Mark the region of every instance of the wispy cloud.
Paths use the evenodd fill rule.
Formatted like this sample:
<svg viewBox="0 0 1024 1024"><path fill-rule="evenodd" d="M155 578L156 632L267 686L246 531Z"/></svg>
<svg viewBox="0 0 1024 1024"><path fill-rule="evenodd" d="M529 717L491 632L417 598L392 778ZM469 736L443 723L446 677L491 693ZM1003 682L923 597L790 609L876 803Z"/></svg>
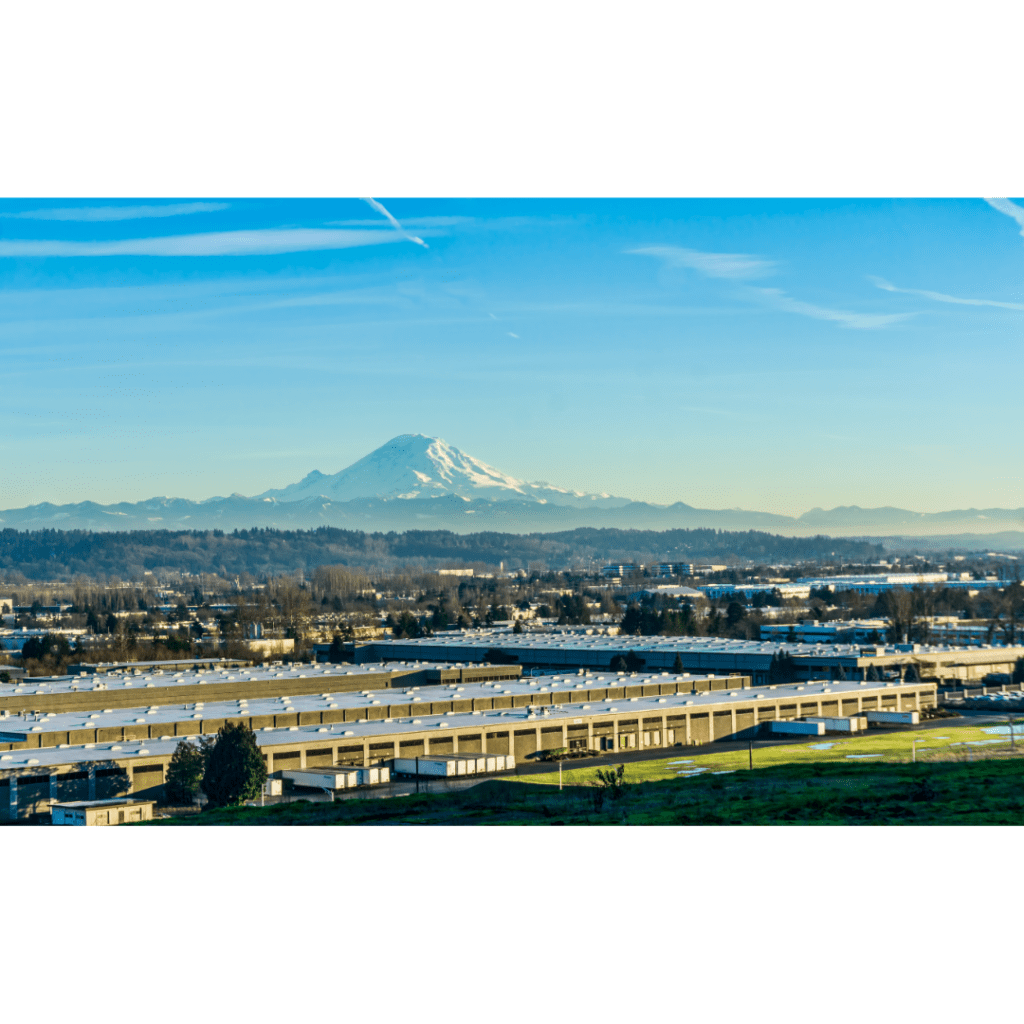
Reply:
<svg viewBox="0 0 1024 1024"><path fill-rule="evenodd" d="M761 296L770 306L781 311L807 316L816 319L838 323L845 327L860 329L876 329L912 318L917 313L889 314L872 314L851 312L820 307L791 297L781 290L772 288L749 288L748 290Z"/></svg>
<svg viewBox="0 0 1024 1024"><path fill-rule="evenodd" d="M738 280L768 276L775 271L776 263L748 254L708 253L675 246L649 246L626 251L630 254L646 255L662 259L669 266L690 268L711 277Z"/></svg>
<svg viewBox="0 0 1024 1024"><path fill-rule="evenodd" d="M229 208L229 204L221 202L195 202L161 205L117 206L99 206L41 209L16 212L0 212L0 218L53 221L102 222L171 217L220 211Z"/></svg>
<svg viewBox="0 0 1024 1024"><path fill-rule="evenodd" d="M961 305L993 307L1020 311L1024 311L1024 304L992 300L963 298L927 290L900 288L879 277L868 277L877 287L889 292L914 295L930 299L934 301Z"/></svg>
<svg viewBox="0 0 1024 1024"><path fill-rule="evenodd" d="M397 232L398 232L405 238L425 248L430 248L422 239L407 232L402 226L382 204L372 198L364 197L364 201L387 218Z"/></svg>
<svg viewBox="0 0 1024 1024"><path fill-rule="evenodd" d="M519 340L519 335L516 334L512 332L508 332L508 336L515 339Z"/></svg>
<svg viewBox="0 0 1024 1024"><path fill-rule="evenodd" d="M301 229L267 229L104 241L21 240L0 239L0 257L91 257L133 255L140 256L181 257L251 255L268 255L306 251L337 249L396 242L402 237L394 232L381 230Z"/></svg>
<svg viewBox="0 0 1024 1024"><path fill-rule="evenodd" d="M626 251L630 254L655 256L671 266L692 268L709 277L741 282L773 273L777 266L776 262L747 254L709 253L673 246L649 246ZM739 298L760 303L776 310L837 323L845 327L861 329L877 329L913 317L915 313L895 314L868 314L825 308L793 298L780 289L759 287L740 283L735 293Z"/></svg>
<svg viewBox="0 0 1024 1024"><path fill-rule="evenodd" d="M459 216L427 216L429 217L409 218L404 220L403 227L407 229L434 228L441 228L473 223L474 218ZM326 222L329 226L346 227L376 227L380 225L379 219L352 219Z"/></svg>
<svg viewBox="0 0 1024 1024"><path fill-rule="evenodd" d="M985 201L996 210L1015 220L1021 228L1021 235L1024 236L1024 208L1005 198L986 198Z"/></svg>

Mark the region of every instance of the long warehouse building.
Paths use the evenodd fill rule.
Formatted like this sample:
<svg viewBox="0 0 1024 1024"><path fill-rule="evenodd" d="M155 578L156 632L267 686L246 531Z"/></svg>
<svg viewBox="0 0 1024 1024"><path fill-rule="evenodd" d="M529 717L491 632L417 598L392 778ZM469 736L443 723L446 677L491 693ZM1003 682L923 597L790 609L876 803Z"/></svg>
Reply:
<svg viewBox="0 0 1024 1024"><path fill-rule="evenodd" d="M685 672L739 673L751 676L754 685L766 684L773 655L786 651L792 658L798 679L866 679L873 668L879 677L890 673L902 676L913 665L920 676L943 685L980 679L990 673L1012 672L1017 659L1024 657L1024 646L955 647L908 644L884 647L841 644L808 644L738 640L715 637L619 636L591 635L577 633L518 635L505 628L445 632L429 638L382 640L356 646L354 656L356 663L408 659L468 662L507 660L523 667L609 669L614 659L634 657L642 660L642 671L671 669L678 657Z"/></svg>
<svg viewBox="0 0 1024 1024"><path fill-rule="evenodd" d="M598 751L683 746L756 735L765 723L808 717L843 717L874 711L917 711L936 705L936 685L925 683L820 682L715 691L661 693L667 676L638 675L625 677L631 688L643 692L630 696L626 686L601 687L613 679L592 679L582 702L576 689L580 677L559 680L573 689L537 688L528 706L503 706L430 714L413 705L408 715L382 719L369 717L373 703L365 705L367 717L330 724L264 726L254 734L269 772L349 764L366 765L426 755L469 753L513 754L518 763L557 748ZM145 799L161 799L168 764L182 736L163 735L156 738L39 746L0 753L0 820L24 818L47 811L50 803L109 798L129 794ZM615 696L597 698L603 688L622 692ZM246 715L228 715L221 721L244 720ZM570 693L570 701L558 702L563 693ZM491 701L508 695L492 694ZM647 695L648 686L660 689Z"/></svg>
<svg viewBox="0 0 1024 1024"><path fill-rule="evenodd" d="M519 665L450 665L411 661L386 664L269 666L264 668L243 668L168 672L136 669L97 675L22 678L0 685L0 713L84 711L118 707L127 708L188 702L353 691L415 685L439 685L487 680L517 680L523 671Z"/></svg>

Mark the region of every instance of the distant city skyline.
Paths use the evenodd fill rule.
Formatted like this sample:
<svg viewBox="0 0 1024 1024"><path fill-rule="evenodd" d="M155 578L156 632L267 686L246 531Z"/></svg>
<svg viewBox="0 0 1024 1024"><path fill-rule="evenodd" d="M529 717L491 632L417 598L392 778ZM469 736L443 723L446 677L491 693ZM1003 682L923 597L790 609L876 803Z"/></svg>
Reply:
<svg viewBox="0 0 1024 1024"><path fill-rule="evenodd" d="M444 200L380 198L370 200L7 200L0 203L0 335L5 358L4 509L40 502L135 501L158 495L196 499L287 486L315 469L334 474L400 433L437 436L516 478L652 502L797 514L819 507L892 505L921 512L1024 505L1017 464L1021 326L1024 322L1024 207L1011 200Z"/></svg>

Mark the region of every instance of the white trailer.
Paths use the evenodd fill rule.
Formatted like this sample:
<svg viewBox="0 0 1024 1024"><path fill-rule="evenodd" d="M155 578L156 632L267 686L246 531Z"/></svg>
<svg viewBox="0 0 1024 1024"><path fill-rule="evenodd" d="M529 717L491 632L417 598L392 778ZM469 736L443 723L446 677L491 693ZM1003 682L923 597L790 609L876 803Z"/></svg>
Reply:
<svg viewBox="0 0 1024 1024"><path fill-rule="evenodd" d="M867 726L867 720L861 716L841 717L817 716L808 716L804 720L808 722L819 722L824 724L826 732L856 732L865 730Z"/></svg>
<svg viewBox="0 0 1024 1024"><path fill-rule="evenodd" d="M901 712L889 711L867 711L864 716L869 724L882 725L918 725L920 720L918 710Z"/></svg>
<svg viewBox="0 0 1024 1024"><path fill-rule="evenodd" d="M321 769L286 769L281 772L282 779L287 779L299 786L324 790L342 790L357 785L355 773L344 769L323 768Z"/></svg>
<svg viewBox="0 0 1024 1024"><path fill-rule="evenodd" d="M386 766L361 767L357 766L337 766L329 768L289 769L281 771L282 778L291 780L294 784L304 787L330 790L334 791L383 784L390 781L390 769Z"/></svg>
<svg viewBox="0 0 1024 1024"><path fill-rule="evenodd" d="M769 721L768 723L770 733L788 735L812 735L819 736L825 734L825 724L820 721Z"/></svg>
<svg viewBox="0 0 1024 1024"><path fill-rule="evenodd" d="M454 760L442 755L426 755L415 758L409 757L395 758L392 763L395 771L405 774L436 777L452 777L456 775L456 765Z"/></svg>
<svg viewBox="0 0 1024 1024"><path fill-rule="evenodd" d="M395 772L412 775L439 777L463 777L470 775L515 769L515 760L513 755L489 754L459 754L457 755L423 755L418 758L410 757L395 758L392 763Z"/></svg>

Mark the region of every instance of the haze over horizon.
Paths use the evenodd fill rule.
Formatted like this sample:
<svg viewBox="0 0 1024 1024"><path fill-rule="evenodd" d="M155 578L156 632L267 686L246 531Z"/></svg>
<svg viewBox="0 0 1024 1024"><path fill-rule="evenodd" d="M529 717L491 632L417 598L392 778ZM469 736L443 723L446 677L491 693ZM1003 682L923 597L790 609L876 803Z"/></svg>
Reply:
<svg viewBox="0 0 1024 1024"><path fill-rule="evenodd" d="M137 501L159 495L194 499L286 487L315 469L332 475L401 433L437 436L515 478L656 503L800 514L813 508L894 506L921 512L1024 505L1016 462L1024 209L1007 200L919 201L383 200L375 206L355 200L8 200L0 204L0 335L6 355L3 508L39 503Z"/></svg>

